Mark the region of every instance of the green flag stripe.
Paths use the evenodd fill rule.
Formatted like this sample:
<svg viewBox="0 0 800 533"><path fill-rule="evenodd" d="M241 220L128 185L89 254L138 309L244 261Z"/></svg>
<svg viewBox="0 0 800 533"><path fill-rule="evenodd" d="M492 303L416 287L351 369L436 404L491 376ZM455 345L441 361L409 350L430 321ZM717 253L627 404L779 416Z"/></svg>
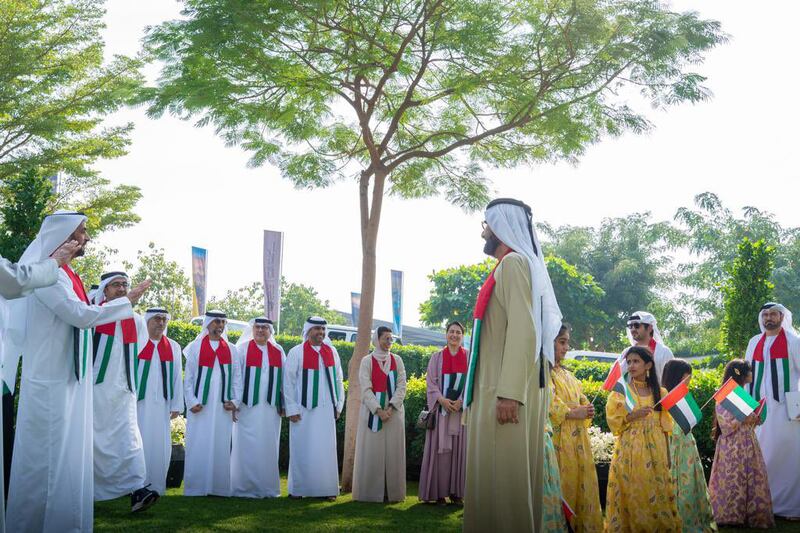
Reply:
<svg viewBox="0 0 800 533"><path fill-rule="evenodd" d="M105 343L103 347L103 353L97 379L95 384L99 384L104 381L105 375L109 361L111 352L113 345L113 338L102 334L102 342Z"/></svg>
<svg viewBox="0 0 800 533"><path fill-rule="evenodd" d="M256 367L254 380L253 393L253 398L252 405L258 404L260 397L261 368L261 366Z"/></svg>
<svg viewBox="0 0 800 533"><path fill-rule="evenodd" d="M697 424L702 418L702 412L696 401L690 392L683 400L685 401L688 407L692 412L694 416Z"/></svg>
<svg viewBox="0 0 800 533"><path fill-rule="evenodd" d="M137 386L139 389L139 394L138 399L141 400L145 398L147 382L150 368L151 364L151 360L146 360L142 366L141 377ZM138 372L136 375L138 376Z"/></svg>
<svg viewBox="0 0 800 533"><path fill-rule="evenodd" d="M737 404L741 403L749 407L751 411L758 407L758 401L754 400L742 387L737 387L733 389L732 393L726 398Z"/></svg>
<svg viewBox="0 0 800 533"><path fill-rule="evenodd" d="M89 329L84 329L83 332L82 360L81 377L85 377L86 370L88 366L88 362L89 340Z"/></svg>
<svg viewBox="0 0 800 533"><path fill-rule="evenodd" d="M319 378L319 370L313 370L312 373L313 384L312 387L312 408L316 408L318 405L318 400Z"/></svg>
<svg viewBox="0 0 800 533"><path fill-rule="evenodd" d="M205 376L203 382L204 383L203 390L202 404L205 405L207 404L208 396L210 387L211 379L213 368L207 367L200 367L205 369Z"/></svg>

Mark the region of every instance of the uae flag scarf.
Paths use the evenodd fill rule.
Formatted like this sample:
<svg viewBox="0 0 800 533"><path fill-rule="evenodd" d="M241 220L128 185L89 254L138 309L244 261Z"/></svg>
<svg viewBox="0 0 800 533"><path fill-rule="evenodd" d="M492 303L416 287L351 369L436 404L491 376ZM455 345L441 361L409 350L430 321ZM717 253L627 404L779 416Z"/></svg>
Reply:
<svg viewBox="0 0 800 533"><path fill-rule="evenodd" d="M84 329L73 327L73 353L74 373L77 381L80 382L84 379L88 362L88 354L90 347L90 328ZM71 281L73 290L78 298L87 305L90 305L82 280L68 265L63 265L62 268Z"/></svg>
<svg viewBox="0 0 800 533"><path fill-rule="evenodd" d="M94 330L93 343L93 363L96 370L97 377L95 381L96 385L103 383L105 378L115 338L117 321L97 326ZM123 352L127 387L133 393L135 389L131 376L132 354L138 354L138 336L135 320L130 318L119 321L122 334Z"/></svg>
<svg viewBox="0 0 800 533"><path fill-rule="evenodd" d="M389 354L391 360L388 374L384 372L379 361L373 356L371 356L371 376L372 390L375 395L381 409L386 409L396 389L397 379L397 368L396 361L393 355ZM380 431L383 426L383 422L378 415L369 413L367 423L371 431L376 432Z"/></svg>
<svg viewBox="0 0 800 533"><path fill-rule="evenodd" d="M263 350L254 340L250 340L247 347L242 402L252 407L259 403L261 396L261 377L263 366ZM266 402L279 410L283 409L282 400L282 353L279 348L268 341L266 346L267 356L267 370L268 374Z"/></svg>
<svg viewBox="0 0 800 533"><path fill-rule="evenodd" d="M198 365L198 373L195 385L194 393L203 406L207 404L215 362L218 361L221 374L221 392L220 399L222 403L232 400L232 361L230 347L222 337L216 350L212 348L209 337L206 335L201 342Z"/></svg>
<svg viewBox="0 0 800 533"><path fill-rule="evenodd" d="M458 399L464 390L465 378L468 366L466 350L461 346L455 355L451 354L449 348L445 347L442 351L442 394L449 400L453 401ZM446 414L446 410L440 406L441 413Z"/></svg>
<svg viewBox="0 0 800 533"><path fill-rule="evenodd" d="M483 284L478 294L475 307L471 342L464 396L464 404L466 408L473 402L475 374L479 356L480 342L482 323L492 294L496 284L495 275L495 271L502 261L501 257Z"/></svg>
<svg viewBox="0 0 800 533"><path fill-rule="evenodd" d="M308 340L303 345L303 364L301 405L307 409L317 408L319 402L320 382L319 358L322 358L327 383L331 399L335 410L338 398L336 367L332 349L325 342L321 345L319 353L313 348Z"/></svg>
<svg viewBox="0 0 800 533"><path fill-rule="evenodd" d="M157 345L153 342L149 340L145 345L144 349L140 352L134 362L134 366L135 386L137 391L137 400L141 400L145 399L147 389L149 373L154 353L157 350L159 357L163 399L170 402L174 397L174 363L172 347L166 336L162 336Z"/></svg>
<svg viewBox="0 0 800 533"><path fill-rule="evenodd" d="M783 402L786 391L790 390L790 373L787 338L784 329L782 328L770 347L769 361L769 369L772 386L772 398L778 402ZM750 393L756 401L761 400L762 386L765 371L764 350L766 338L766 334L762 334L754 350L752 362L753 380L750 384Z"/></svg>

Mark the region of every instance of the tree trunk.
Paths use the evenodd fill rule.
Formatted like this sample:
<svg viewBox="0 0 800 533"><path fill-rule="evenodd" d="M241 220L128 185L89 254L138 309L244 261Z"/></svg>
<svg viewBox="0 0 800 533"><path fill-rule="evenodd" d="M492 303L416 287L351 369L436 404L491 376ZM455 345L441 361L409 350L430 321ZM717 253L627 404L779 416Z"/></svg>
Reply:
<svg viewBox="0 0 800 533"><path fill-rule="evenodd" d="M376 272L376 257L377 239L386 173L384 172L374 174L371 208L365 208L370 204L369 197L368 183L363 177L359 191L361 205L362 269L361 297L357 337L352 357L348 366L348 389L346 403L346 427L345 431L341 486L343 492L350 492L352 488L356 437L361 399L360 385L358 375L361 361L369 352L371 338L374 307Z"/></svg>

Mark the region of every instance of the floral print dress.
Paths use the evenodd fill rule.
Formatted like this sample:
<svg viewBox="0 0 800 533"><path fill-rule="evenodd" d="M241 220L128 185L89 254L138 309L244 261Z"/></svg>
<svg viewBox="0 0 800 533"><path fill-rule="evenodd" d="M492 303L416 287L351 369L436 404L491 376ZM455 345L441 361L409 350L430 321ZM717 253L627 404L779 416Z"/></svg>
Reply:
<svg viewBox="0 0 800 533"><path fill-rule="evenodd" d="M562 495L575 513L573 520L573 528L576 533L595 533L603 530L603 519L599 496L598 479L587 429L591 425L591 420L566 419L566 415L573 408L589 404L587 398L583 395L580 382L571 372L559 366L551 370L552 386L552 400L549 411L549 416L553 429L553 442L558 458Z"/></svg>
<svg viewBox="0 0 800 533"><path fill-rule="evenodd" d="M716 415L720 430L716 445L714 460L709 485L710 498L714 516L719 525L741 525L756 528L769 528L775 525L766 467L761 450L752 425L740 422L724 408L717 404Z"/></svg>
<svg viewBox="0 0 800 533"><path fill-rule="evenodd" d="M617 440L610 468L607 495L605 530L609 532L639 533L644 532L675 533L680 532L682 523L678 514L675 488L669 465L667 436L672 433L674 422L667 411L654 411L645 417L630 422L626 420L627 413L623 398L619 393L613 392L609 395L606 407L607 422ZM652 395L638 396L637 407L653 406ZM661 397L665 396L667 391L661 388ZM631 386L635 396L635 385Z"/></svg>
<svg viewBox="0 0 800 533"><path fill-rule="evenodd" d="M690 432L687 436L680 427L675 423L669 445L672 476L676 486L678 511L683 523L682 528L683 533L705 533L717 531L708 494L704 471L702 466L694 437Z"/></svg>
<svg viewBox="0 0 800 533"><path fill-rule="evenodd" d="M543 476L544 480L543 499L543 531L548 532L566 532L566 521L563 510L561 500L562 496L560 482L559 467L557 457L551 437L552 433L552 428L548 420L545 427L544 444L544 465Z"/></svg>

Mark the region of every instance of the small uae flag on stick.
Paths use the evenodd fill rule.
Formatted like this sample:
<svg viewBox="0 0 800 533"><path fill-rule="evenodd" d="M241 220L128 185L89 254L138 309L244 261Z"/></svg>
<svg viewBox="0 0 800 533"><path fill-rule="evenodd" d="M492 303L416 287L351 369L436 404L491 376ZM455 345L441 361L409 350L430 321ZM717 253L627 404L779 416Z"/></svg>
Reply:
<svg viewBox="0 0 800 533"><path fill-rule="evenodd" d="M701 410L689 390L685 380L670 391L661 401L663 408L667 409L674 420L681 428L685 434L689 434L694 426L701 420L702 416Z"/></svg>
<svg viewBox="0 0 800 533"><path fill-rule="evenodd" d="M767 417L766 398L762 398L759 402L758 401L759 405L755 411L758 415L762 423L765 422Z"/></svg>
<svg viewBox="0 0 800 533"><path fill-rule="evenodd" d="M574 529L572 526L572 521L575 515L575 513L563 497L561 499L563 513L565 518L568 530L569 533L573 533Z"/></svg>
<svg viewBox="0 0 800 533"><path fill-rule="evenodd" d="M622 374L620 362L616 361L612 367L602 387L604 390L617 392L622 395L625 400L625 406L628 412L632 412L635 407L635 402L628 386L625 378L627 374Z"/></svg>
<svg viewBox="0 0 800 533"><path fill-rule="evenodd" d="M730 377L717 392L713 396L717 404L729 411L737 420L742 421L759 407L759 403L754 399L740 386Z"/></svg>

